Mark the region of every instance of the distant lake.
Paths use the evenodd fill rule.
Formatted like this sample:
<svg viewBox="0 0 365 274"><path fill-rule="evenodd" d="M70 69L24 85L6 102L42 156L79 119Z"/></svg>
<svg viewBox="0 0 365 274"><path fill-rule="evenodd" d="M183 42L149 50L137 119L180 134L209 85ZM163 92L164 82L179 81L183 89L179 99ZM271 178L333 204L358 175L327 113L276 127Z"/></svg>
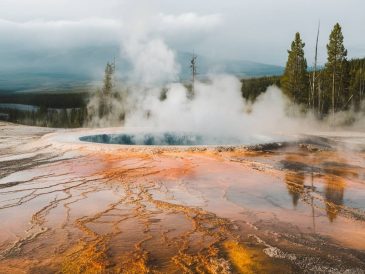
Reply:
<svg viewBox="0 0 365 274"><path fill-rule="evenodd" d="M39 106L23 104L4 103L0 103L0 109L4 110L5 109L13 109L21 111L27 111L32 112L30 111L35 111L39 110L40 107ZM63 109L61 108L47 108L48 111L60 111ZM76 109L77 110L81 108L66 108L66 110L71 111L72 109Z"/></svg>
<svg viewBox="0 0 365 274"><path fill-rule="evenodd" d="M22 104L14 104L0 103L0 108L3 109L14 109L24 111L36 111L40 108L38 106Z"/></svg>

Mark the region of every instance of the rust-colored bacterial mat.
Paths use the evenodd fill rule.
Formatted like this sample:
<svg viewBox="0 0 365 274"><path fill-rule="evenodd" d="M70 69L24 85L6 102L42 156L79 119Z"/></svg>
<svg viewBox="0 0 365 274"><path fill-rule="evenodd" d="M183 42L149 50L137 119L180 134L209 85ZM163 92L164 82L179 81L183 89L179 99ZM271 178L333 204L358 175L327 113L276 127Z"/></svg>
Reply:
<svg viewBox="0 0 365 274"><path fill-rule="evenodd" d="M81 142L76 138L67 138L67 131L33 128L0 123L0 273L295 273L302 272L363 273L365 266L365 155L364 149L356 149L331 143L327 146L304 140L279 145L246 147L204 147L167 149L163 147L129 147Z"/></svg>

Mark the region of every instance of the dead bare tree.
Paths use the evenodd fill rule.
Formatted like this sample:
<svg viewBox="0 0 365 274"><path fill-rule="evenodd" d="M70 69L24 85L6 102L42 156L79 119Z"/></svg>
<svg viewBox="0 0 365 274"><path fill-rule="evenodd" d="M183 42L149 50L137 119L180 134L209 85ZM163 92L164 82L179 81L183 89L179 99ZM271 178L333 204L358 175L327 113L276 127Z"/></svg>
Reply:
<svg viewBox="0 0 365 274"><path fill-rule="evenodd" d="M318 84L318 111L319 117L321 117L323 109L322 94L322 88L321 81L319 81ZM319 78L321 73L321 71L319 74Z"/></svg>
<svg viewBox="0 0 365 274"><path fill-rule="evenodd" d="M312 82L312 89L311 93L312 105L313 109L315 106L316 86L317 76L317 69L318 51L318 45L320 29L320 22L319 20L318 27L316 40L315 55L314 66ZM318 93L318 112L320 108L320 97Z"/></svg>
<svg viewBox="0 0 365 274"><path fill-rule="evenodd" d="M197 57L193 52L193 56L192 57L190 66L192 74L192 83L191 94L194 95L195 91L195 80L197 72L196 62L197 58Z"/></svg>
<svg viewBox="0 0 365 274"><path fill-rule="evenodd" d="M364 64L365 62L362 62L360 68L360 80L359 95L360 105L363 99L363 95L365 86L364 71L365 73L364 68Z"/></svg>

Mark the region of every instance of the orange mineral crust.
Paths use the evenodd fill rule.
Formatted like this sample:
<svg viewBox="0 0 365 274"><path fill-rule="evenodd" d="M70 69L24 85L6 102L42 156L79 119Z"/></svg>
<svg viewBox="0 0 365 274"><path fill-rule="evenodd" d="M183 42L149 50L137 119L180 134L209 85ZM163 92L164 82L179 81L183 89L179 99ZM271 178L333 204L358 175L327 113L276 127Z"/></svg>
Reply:
<svg viewBox="0 0 365 274"><path fill-rule="evenodd" d="M33 128L0 123L0 273L247 273L353 272L364 273L365 265L365 150L339 146L323 147L299 141L280 146L167 148L163 147L134 147L80 142L77 137L87 133L86 129L73 131Z"/></svg>

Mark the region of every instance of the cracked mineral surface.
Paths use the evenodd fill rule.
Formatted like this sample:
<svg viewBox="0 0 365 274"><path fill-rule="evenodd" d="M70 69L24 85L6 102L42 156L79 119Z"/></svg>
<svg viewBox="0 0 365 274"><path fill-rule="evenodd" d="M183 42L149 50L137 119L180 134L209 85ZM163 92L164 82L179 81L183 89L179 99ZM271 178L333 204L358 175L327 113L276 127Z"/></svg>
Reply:
<svg viewBox="0 0 365 274"><path fill-rule="evenodd" d="M22 126L1 122L0 127L0 273L365 273L365 133L312 134L291 142L244 147L156 147L98 144L82 142L78 137L106 132L113 133L124 129L101 129L59 130Z"/></svg>

